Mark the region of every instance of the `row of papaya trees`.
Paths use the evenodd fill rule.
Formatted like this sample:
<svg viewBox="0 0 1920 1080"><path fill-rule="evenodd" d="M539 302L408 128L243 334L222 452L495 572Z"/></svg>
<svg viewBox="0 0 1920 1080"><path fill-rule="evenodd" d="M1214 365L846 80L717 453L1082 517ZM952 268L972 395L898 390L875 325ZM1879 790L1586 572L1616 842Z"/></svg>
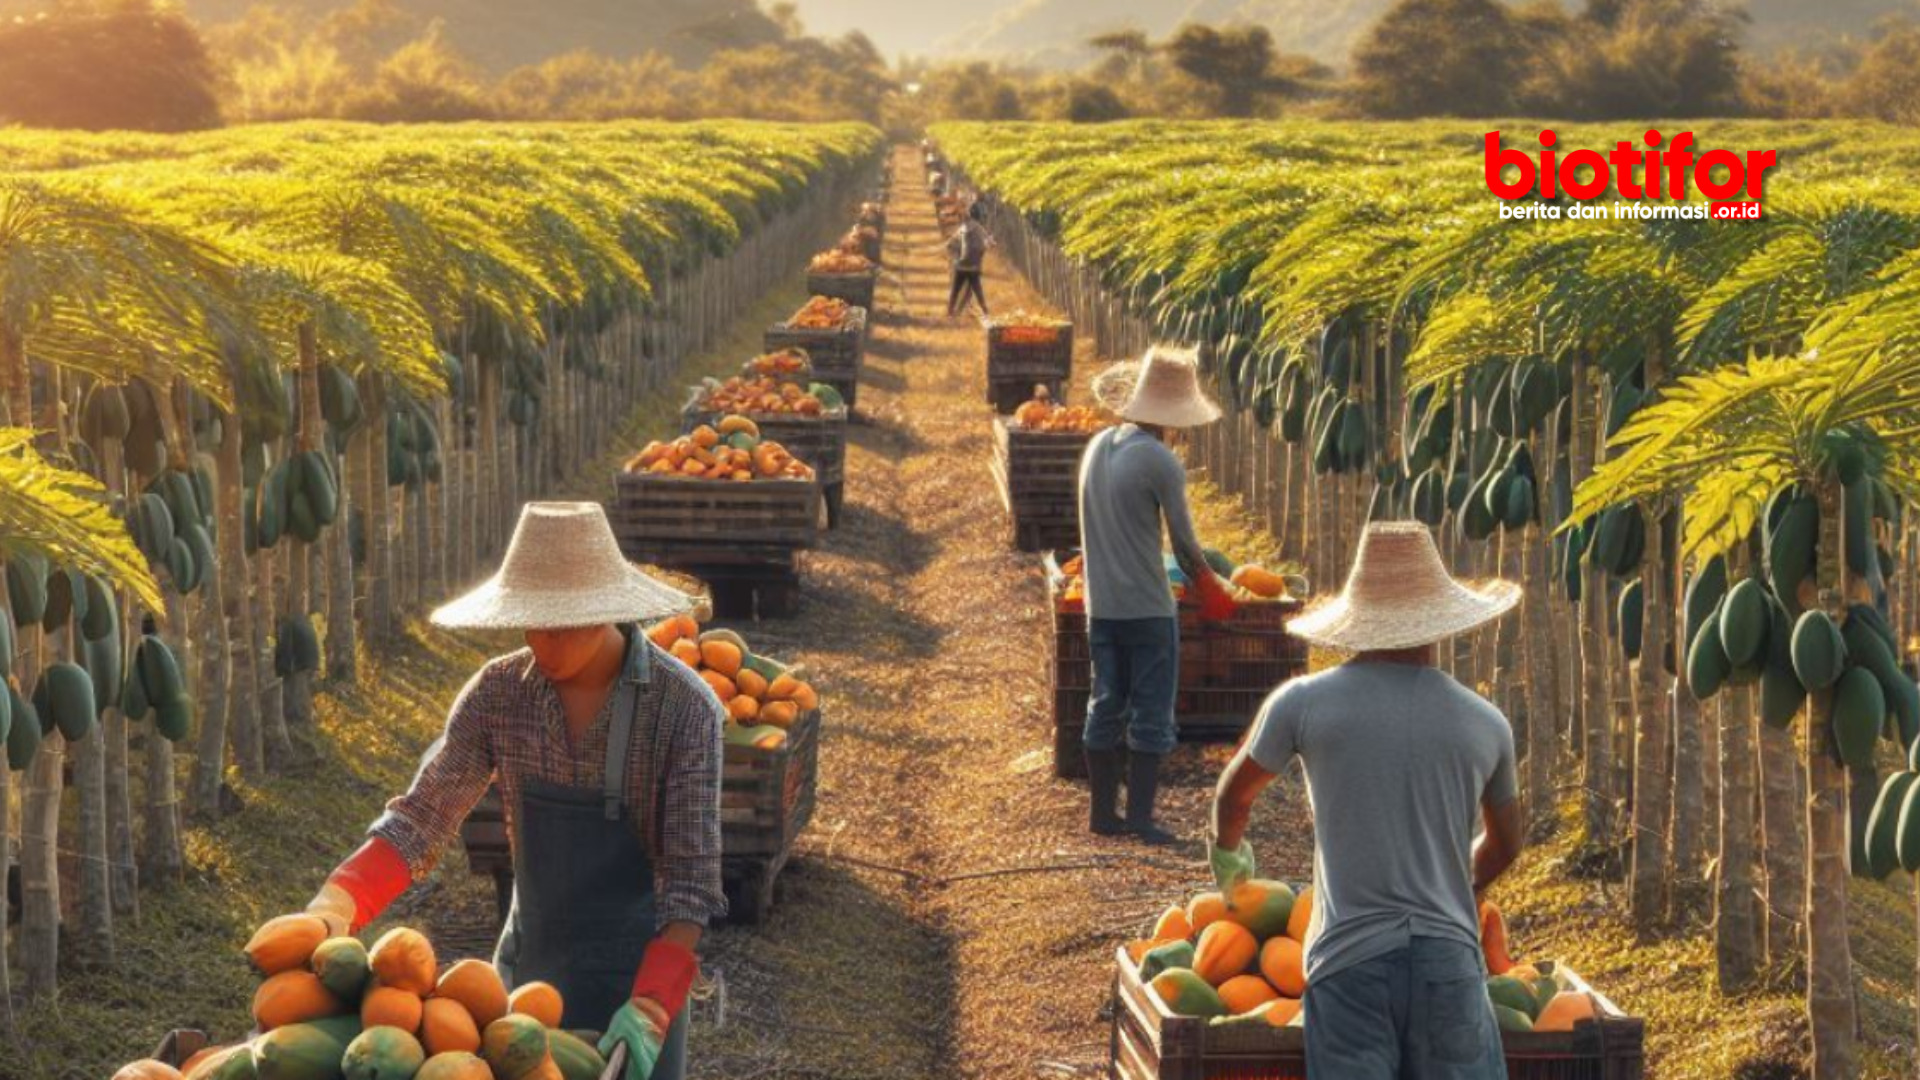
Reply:
<svg viewBox="0 0 1920 1080"><path fill-rule="evenodd" d="M1700 146L1781 145L1762 222L1727 223L1687 217L1503 221L1480 176L1481 128L1455 123L1385 125L1143 123L1081 128L950 124L934 136L973 184L996 193L1001 247L1114 356L1169 338L1201 344L1228 418L1197 436L1193 463L1265 517L1281 548L1325 588L1342 580L1359 530L1370 518L1415 518L1431 526L1456 572L1513 577L1528 586L1521 616L1459 642L1445 663L1504 706L1523 752L1523 792L1536 833L1576 822L1583 834L1568 871L1627 881L1631 925L1642 934L1710 932L1720 989L1729 996L1770 982L1805 987L1813 1077L1834 1080L1901 1066L1861 1055L1859 974L1850 959L1849 903L1885 893L1849 889L1849 880L1920 870L1920 696L1914 684L1916 525L1907 511L1920 493L1920 206L1899 182L1913 134L1865 125L1836 130L1726 123L1699 134ZM1617 133L1556 128L1565 146L1610 145Z"/></svg>
<svg viewBox="0 0 1920 1080"><path fill-rule="evenodd" d="M0 528L7 602L0 614L0 725L10 761L0 772L0 822L17 842L21 903L16 936L0 934L0 1006L11 1024L12 972L30 997L52 995L63 963L113 964L115 922L137 916L140 892L183 874L183 816L213 819L233 809L235 777L254 786L311 764L322 751L313 718L316 680L352 680L360 643L390 639L405 617L481 575L511 534L519 503L601 456L632 406L754 299L834 236L878 158L878 133L864 127L717 123L427 127L282 126L179 137L8 134L0 138Z"/></svg>

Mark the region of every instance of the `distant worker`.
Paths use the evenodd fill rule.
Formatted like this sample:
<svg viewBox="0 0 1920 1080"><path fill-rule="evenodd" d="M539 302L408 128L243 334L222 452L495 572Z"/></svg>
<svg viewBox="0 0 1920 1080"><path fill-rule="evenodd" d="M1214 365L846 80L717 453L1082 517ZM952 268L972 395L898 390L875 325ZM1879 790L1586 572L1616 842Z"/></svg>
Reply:
<svg viewBox="0 0 1920 1080"><path fill-rule="evenodd" d="M1158 844L1174 839L1155 824L1154 807L1162 761L1177 743L1175 707L1179 653L1178 613L1164 554L1163 537L1170 538L1174 559L1207 621L1230 619L1236 607L1228 589L1207 562L1187 503L1185 467L1171 448L1185 429L1217 421L1221 411L1201 392L1196 352L1154 347L1141 362L1117 365L1098 380L1096 395L1115 403L1123 423L1093 436L1082 458L1077 488L1093 686L1084 728L1085 755L1091 790L1090 830L1097 835L1131 834ZM1118 816L1122 738L1128 747L1126 817Z"/></svg>
<svg viewBox="0 0 1920 1080"><path fill-rule="evenodd" d="M984 224L985 208L981 203L975 202L947 242L948 250L952 263L952 281L949 300L949 317L956 317L965 310L970 300L977 302L982 316L990 314L982 283L985 255L996 242Z"/></svg>
<svg viewBox="0 0 1920 1080"><path fill-rule="evenodd" d="M1305 1049L1308 1080L1505 1080L1499 1030L1486 993L1479 910L1480 896L1518 856L1524 844L1511 725L1492 704L1435 667L1437 643L1497 618L1517 605L1521 590L1508 581L1466 586L1449 577L1427 528L1413 522L1369 524L1343 594L1288 622L1292 635L1354 657L1336 668L1287 682L1269 697L1250 736L1218 781L1209 858L1224 896L1257 871L1244 834L1255 799L1296 756L1303 762L1315 834L1313 897L1305 957Z"/></svg>

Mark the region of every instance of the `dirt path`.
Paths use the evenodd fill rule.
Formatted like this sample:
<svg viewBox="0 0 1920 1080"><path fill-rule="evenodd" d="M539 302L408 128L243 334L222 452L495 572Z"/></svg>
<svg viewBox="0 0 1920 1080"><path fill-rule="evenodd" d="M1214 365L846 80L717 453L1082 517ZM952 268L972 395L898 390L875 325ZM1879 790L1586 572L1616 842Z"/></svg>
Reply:
<svg viewBox="0 0 1920 1080"><path fill-rule="evenodd" d="M818 810L772 916L762 927L716 932L708 958L727 986L723 1027L698 1032L698 1075L717 1077L991 1077L1093 1075L1106 1059L1105 1005L1113 947L1204 881L1198 841L1208 794L1225 748L1181 749L1162 812L1193 843L1175 850L1098 839L1085 832L1085 788L1052 777L1044 591L1037 558L1012 550L989 470L990 415L984 401L984 335L974 318L945 318L947 273L932 208L911 153L902 154L889 219L887 263L906 293L884 287L859 404L869 422L853 428L846 523L808 563L803 615L747 628L756 647L809 664L828 698ZM1048 308L1001 260L990 260L986 291L997 310ZM1309 842L1300 830L1261 843L1273 871L1304 878ZM1096 365L1082 356L1080 380Z"/></svg>

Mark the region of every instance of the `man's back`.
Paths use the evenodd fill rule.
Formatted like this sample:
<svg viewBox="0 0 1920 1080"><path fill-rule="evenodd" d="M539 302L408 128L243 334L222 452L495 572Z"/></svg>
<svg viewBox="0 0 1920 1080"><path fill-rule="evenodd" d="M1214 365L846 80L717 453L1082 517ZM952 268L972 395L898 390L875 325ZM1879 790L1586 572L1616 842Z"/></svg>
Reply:
<svg viewBox="0 0 1920 1080"><path fill-rule="evenodd" d="M1415 935L1478 943L1478 915L1472 891L1471 843L1482 801L1497 806L1515 797L1512 728L1494 707L1435 668L1410 664L1357 662L1286 684L1269 697L1248 749L1259 766L1278 774L1296 754L1305 764L1316 833L1314 936L1308 952L1308 978L1318 978L1399 948Z"/></svg>
<svg viewBox="0 0 1920 1080"><path fill-rule="evenodd" d="M1134 425L1126 424L1100 432L1090 441L1082 459L1078 494L1089 617L1104 619L1171 618L1176 613L1162 552L1163 514L1172 528L1176 547L1185 539L1197 549L1185 504L1184 471L1171 449Z"/></svg>

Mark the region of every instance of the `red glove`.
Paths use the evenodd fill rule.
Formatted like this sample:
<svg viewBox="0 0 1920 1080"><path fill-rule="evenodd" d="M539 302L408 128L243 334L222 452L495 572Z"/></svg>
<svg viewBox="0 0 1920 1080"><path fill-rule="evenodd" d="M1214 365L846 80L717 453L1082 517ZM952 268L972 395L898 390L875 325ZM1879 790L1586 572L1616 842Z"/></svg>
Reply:
<svg viewBox="0 0 1920 1080"><path fill-rule="evenodd" d="M1203 621L1222 622L1230 620L1237 611L1238 606L1225 583L1215 573L1207 572L1196 579L1195 590L1199 599L1200 615Z"/></svg>
<svg viewBox="0 0 1920 1080"><path fill-rule="evenodd" d="M349 928L349 933L356 933L374 919L411 885L411 871L397 849L385 839L375 837L370 839L329 876L327 889L338 889L352 899L355 911Z"/></svg>
<svg viewBox="0 0 1920 1080"><path fill-rule="evenodd" d="M685 947L663 938L655 938L647 947L633 984L632 997L649 999L658 1004L665 1013L665 1022L660 1026L663 1033L682 1009L699 969L698 957Z"/></svg>

